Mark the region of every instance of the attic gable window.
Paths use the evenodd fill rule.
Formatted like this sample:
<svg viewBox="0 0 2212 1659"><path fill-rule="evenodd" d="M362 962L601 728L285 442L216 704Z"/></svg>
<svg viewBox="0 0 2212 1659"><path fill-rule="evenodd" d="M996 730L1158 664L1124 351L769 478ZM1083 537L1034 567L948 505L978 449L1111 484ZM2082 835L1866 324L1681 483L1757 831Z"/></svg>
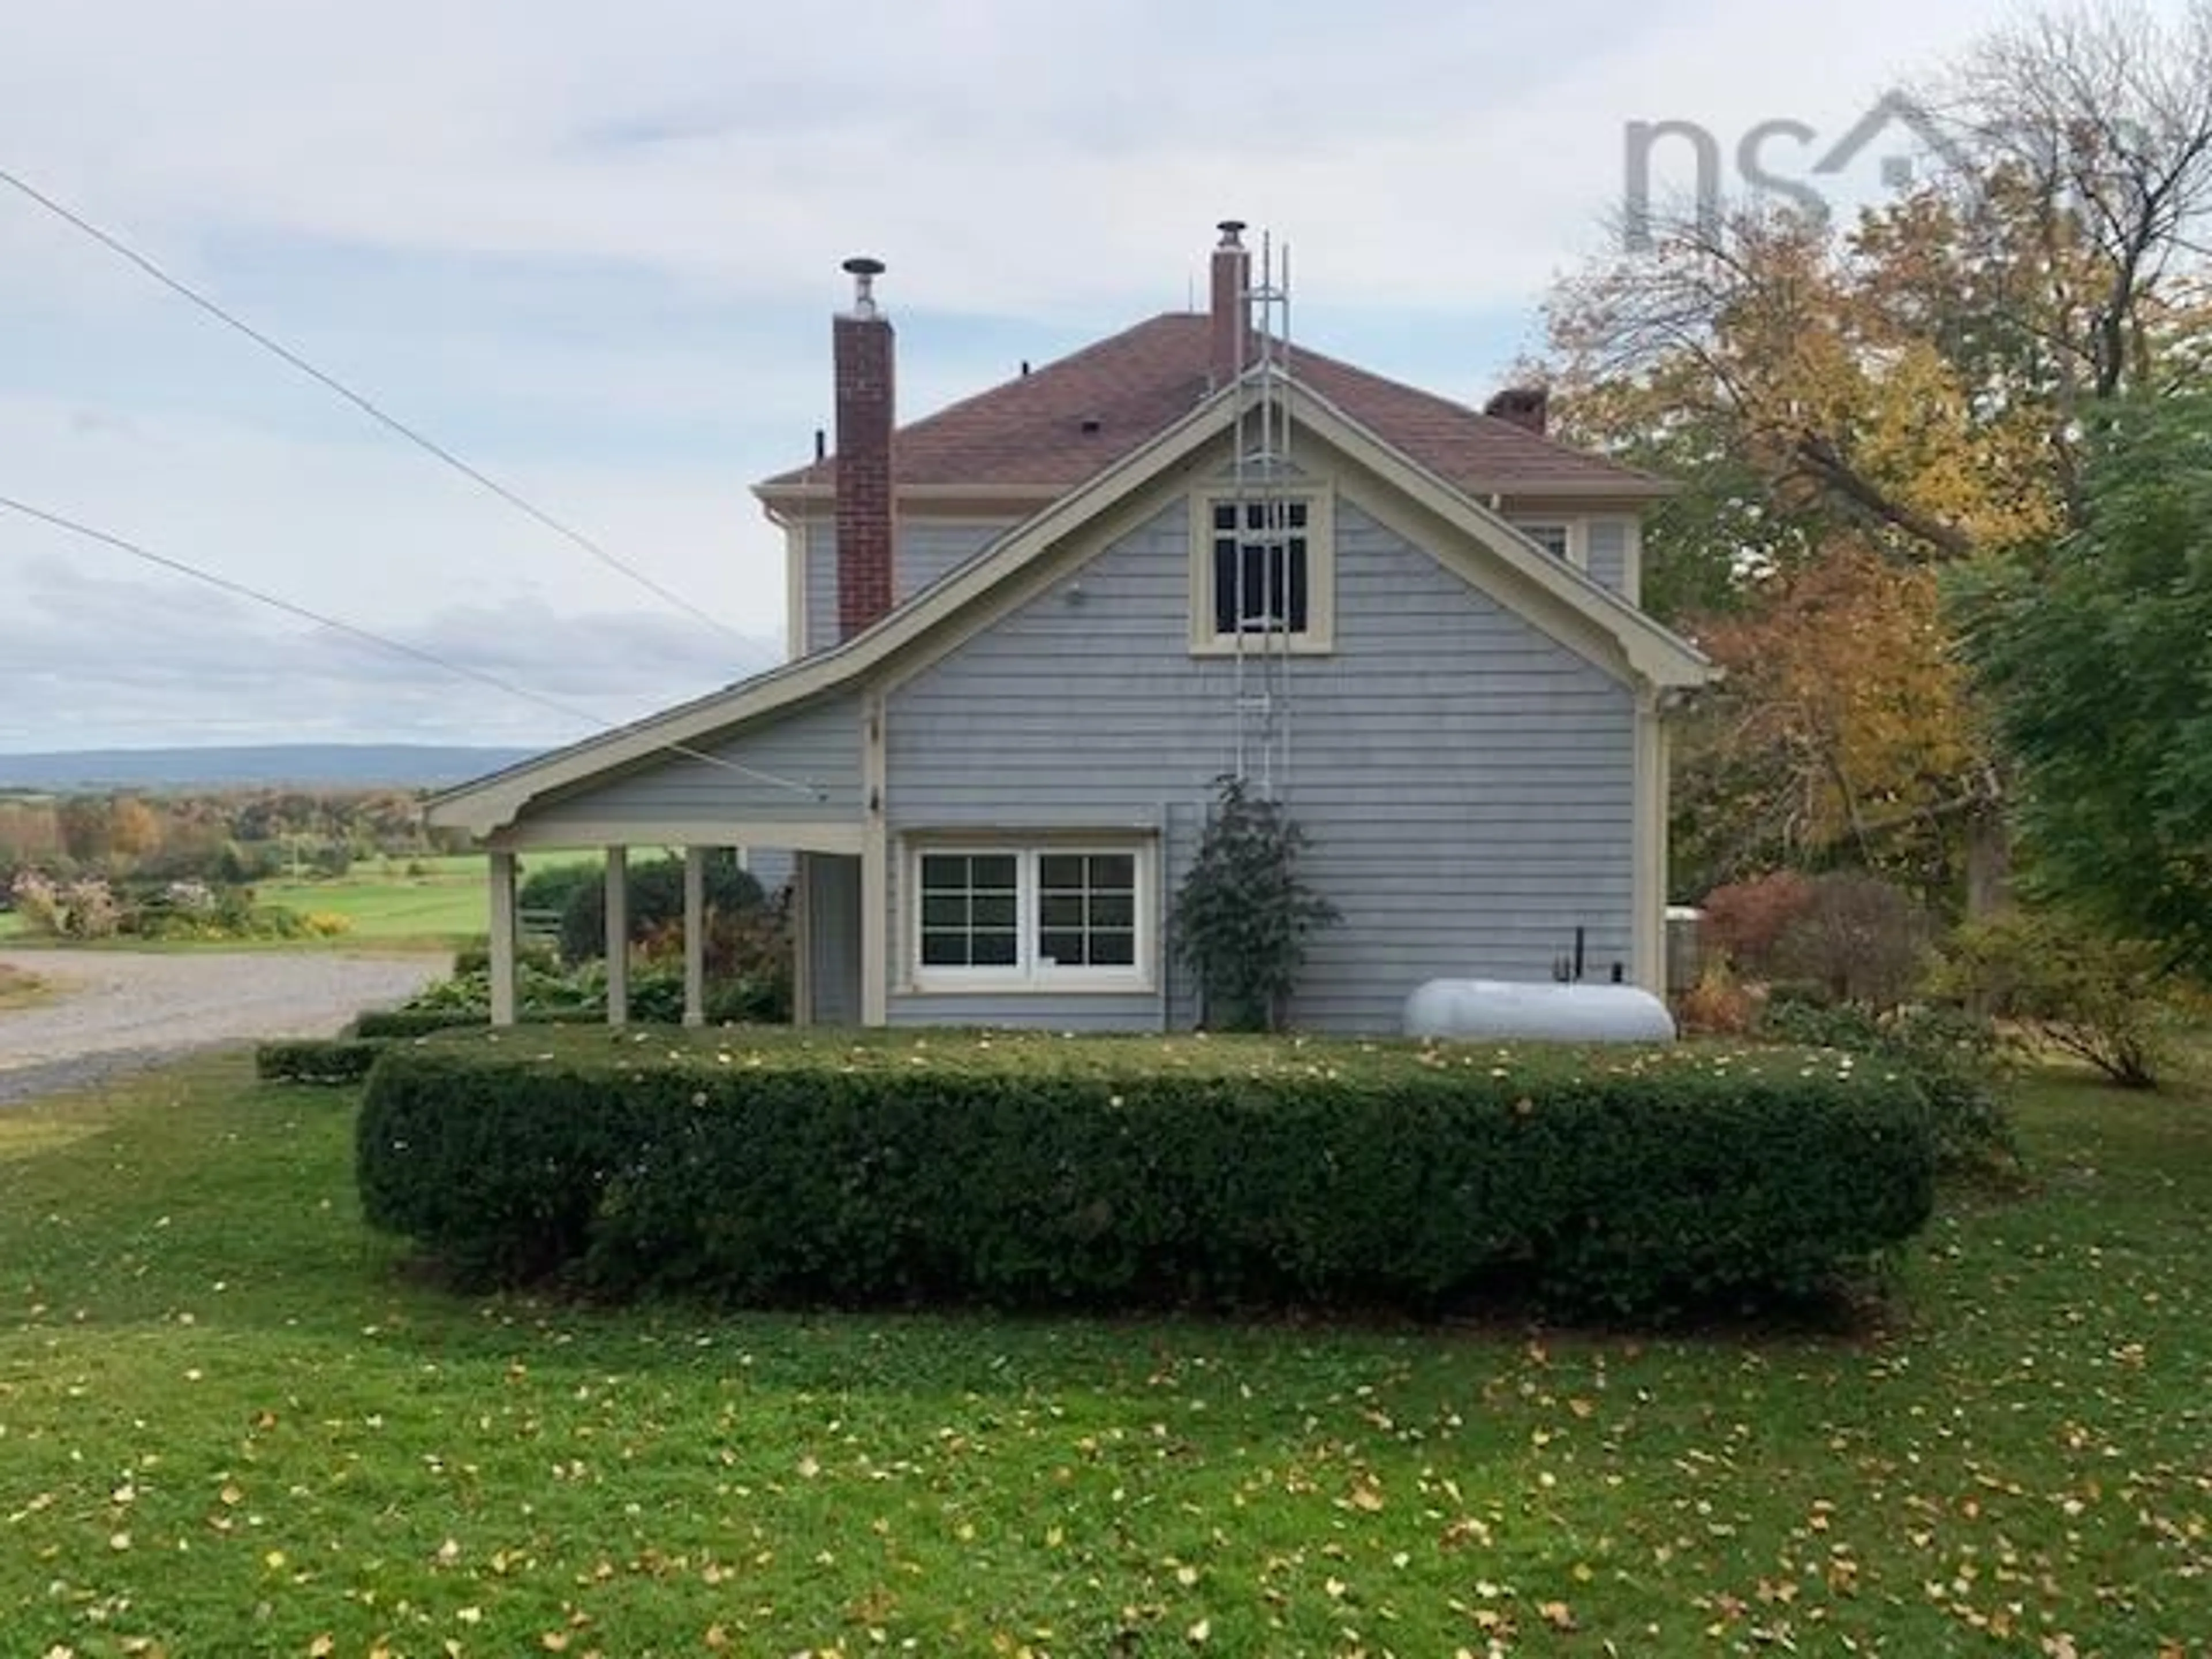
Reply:
<svg viewBox="0 0 2212 1659"><path fill-rule="evenodd" d="M1334 554L1328 496L1322 492L1303 490L1255 495L1209 494L1198 498L1193 517L1191 642L1194 651L1206 653L1283 649L1322 651L1329 650L1333 608Z"/></svg>
<svg viewBox="0 0 2212 1659"><path fill-rule="evenodd" d="M1541 549L1578 569L1587 568L1587 553L1579 523L1572 520L1529 520L1515 522L1514 528Z"/></svg>

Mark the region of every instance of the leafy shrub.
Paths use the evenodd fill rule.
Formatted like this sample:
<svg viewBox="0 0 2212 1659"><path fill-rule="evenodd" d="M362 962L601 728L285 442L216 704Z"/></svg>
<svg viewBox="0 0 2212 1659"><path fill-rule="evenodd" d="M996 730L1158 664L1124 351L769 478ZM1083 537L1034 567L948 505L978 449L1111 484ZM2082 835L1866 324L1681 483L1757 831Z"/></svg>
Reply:
<svg viewBox="0 0 2212 1659"><path fill-rule="evenodd" d="M1310 935L1339 919L1335 907L1306 886L1296 866L1306 837L1279 802L1252 795L1243 779L1224 776L1197 854L1174 900L1170 928L1174 950L1198 977L1208 1026L1226 1031L1267 1031L1283 1028Z"/></svg>
<svg viewBox="0 0 2212 1659"><path fill-rule="evenodd" d="M262 1080L324 1085L352 1084L364 1078L386 1046L383 1042L354 1037L323 1040L298 1040L264 1042L256 1049L255 1074Z"/></svg>
<svg viewBox="0 0 2212 1659"><path fill-rule="evenodd" d="M559 863L526 872L518 888L516 902L520 910L562 913L578 890L604 884L605 867L602 860Z"/></svg>
<svg viewBox="0 0 2212 1659"><path fill-rule="evenodd" d="M770 1024L787 1023L791 1018L793 959L787 896L754 907L732 910L708 909L702 946L707 987L706 1017L711 1021ZM676 1018L681 1016L684 941L680 917L647 933L641 951L646 973L674 975Z"/></svg>
<svg viewBox="0 0 2212 1659"><path fill-rule="evenodd" d="M272 840L232 842L226 846L221 855L217 873L222 881L236 886L267 879L281 875L286 868L285 848Z"/></svg>
<svg viewBox="0 0 2212 1659"><path fill-rule="evenodd" d="M1650 1315L1714 1299L1812 1292L1914 1232L1930 1211L1933 1170L1924 1103L1910 1080L1822 1055L1674 1048L1593 1054L1194 1038L1069 1039L1006 1034L830 1041L788 1032L703 1041L699 1034L546 1032L444 1038L392 1050L372 1075L359 1122L358 1182L372 1223L411 1237L464 1278L512 1281L560 1272L612 1294L679 1288L748 1303L980 1300L1011 1306L1295 1302L1436 1310L1505 1285L1569 1308Z"/></svg>
<svg viewBox="0 0 2212 1659"><path fill-rule="evenodd" d="M684 914L684 860L672 856L632 863L627 869L627 920L629 941L635 945L671 921L679 922ZM601 959L605 952L605 884L603 871L600 878L575 886L562 907L559 939L562 959L575 964ZM708 853L705 872L705 898L708 910L729 915L761 908L765 901L760 884L738 865L736 850L719 848Z"/></svg>
<svg viewBox="0 0 2212 1659"><path fill-rule="evenodd" d="M542 941L518 939L516 953L517 966L557 976L560 970L558 953L552 945ZM490 953L489 940L478 938L456 950L453 972L453 976L465 977L489 972Z"/></svg>
<svg viewBox="0 0 2212 1659"><path fill-rule="evenodd" d="M2015 909L1957 929L1929 984L1932 993L1973 1006L2019 1028L2027 1039L2078 1056L2122 1087L2152 1089L2170 1061L2181 1019L2174 983L2159 949L2143 942L2116 940L2083 920L2054 910Z"/></svg>
<svg viewBox="0 0 2212 1659"><path fill-rule="evenodd" d="M1673 1010L1679 1027L1686 1035L1739 1036L1750 1032L1757 1018L1759 1005L1750 988L1742 982L1719 961L1708 963L1695 983L1673 998Z"/></svg>
<svg viewBox="0 0 2212 1659"><path fill-rule="evenodd" d="M366 1011L357 1015L348 1027L349 1035L363 1039L411 1039L443 1032L489 1026L488 1010L461 1007L439 1008L407 1008ZM527 1009L519 1012L518 1023L524 1025L596 1025L605 1024L605 1009L580 1008Z"/></svg>
<svg viewBox="0 0 2212 1659"><path fill-rule="evenodd" d="M1773 971L1773 953L1785 930L1809 908L1814 892L1811 880L1795 870L1780 870L1714 889L1702 902L1700 927L1703 945L1743 976L1769 978Z"/></svg>
<svg viewBox="0 0 2212 1659"><path fill-rule="evenodd" d="M13 905L30 933L46 937L90 939L112 938L118 930L124 919L124 911L105 878L89 876L57 882L35 871L24 871L15 876L9 887Z"/></svg>
<svg viewBox="0 0 2212 1659"><path fill-rule="evenodd" d="M1880 1014L1861 1004L1826 1005L1794 997L1770 999L1759 1017L1759 1034L1778 1042L1840 1049L1894 1067L1917 1083L1928 1103L1933 1147L1940 1167L1960 1174L2002 1174L2017 1170L2018 1143L2001 1085L2003 1073L2000 1035L1990 1021L1960 1009L1913 1004Z"/></svg>
<svg viewBox="0 0 2212 1659"><path fill-rule="evenodd" d="M1866 873L1845 871L1826 873L1811 880L1807 902L1775 940L1770 961L1777 975L1810 981L1839 1003L1856 1002L1887 1009L1901 1003L1923 975L1929 941L1928 919L1915 901L1900 888Z"/></svg>
<svg viewBox="0 0 2212 1659"><path fill-rule="evenodd" d="M703 944L707 976L704 1016L711 1023L776 1024L788 1022L791 1011L792 956L787 916L781 905L765 905L732 915L710 910ZM517 1014L524 1020L542 1015L605 1017L607 1006L607 965L597 959L563 970L549 950L537 946L517 951ZM637 951L629 974L628 1013L632 1022L642 1024L681 1023L684 1005L681 921L659 928ZM488 1022L490 1006L489 947L473 946L457 953L454 974L422 988L405 1006L409 1010L457 1012L469 1023Z"/></svg>

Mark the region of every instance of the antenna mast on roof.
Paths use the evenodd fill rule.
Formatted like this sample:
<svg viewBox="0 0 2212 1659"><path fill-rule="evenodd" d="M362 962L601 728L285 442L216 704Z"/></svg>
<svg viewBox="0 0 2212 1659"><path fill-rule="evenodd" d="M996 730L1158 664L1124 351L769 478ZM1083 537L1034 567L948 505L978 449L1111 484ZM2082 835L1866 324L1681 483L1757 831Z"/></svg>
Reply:
<svg viewBox="0 0 2212 1659"><path fill-rule="evenodd" d="M1224 528L1232 553L1235 773L1265 798L1280 799L1290 781L1292 636L1313 626L1309 537L1310 502L1298 489L1291 457L1290 252L1263 231L1256 273L1243 288L1236 348L1237 382L1243 390L1233 436L1231 524L1214 526L1217 572L1222 558Z"/></svg>

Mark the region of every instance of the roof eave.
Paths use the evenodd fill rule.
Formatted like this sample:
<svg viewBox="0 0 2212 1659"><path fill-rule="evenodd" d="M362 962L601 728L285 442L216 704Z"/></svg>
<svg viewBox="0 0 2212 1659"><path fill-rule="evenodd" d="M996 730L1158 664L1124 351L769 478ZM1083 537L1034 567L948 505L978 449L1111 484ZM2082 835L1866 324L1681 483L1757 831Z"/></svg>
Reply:
<svg viewBox="0 0 2212 1659"><path fill-rule="evenodd" d="M894 487L894 502L940 507L947 504L974 503L1035 507L1050 504L1085 481L1076 480L1068 483L897 483ZM799 483L769 480L752 486L752 494L771 511L834 506L837 494L834 484L817 482Z"/></svg>
<svg viewBox="0 0 2212 1659"><path fill-rule="evenodd" d="M510 825L532 802L548 793L726 731L794 703L841 690L996 584L1008 563L1018 564L1023 550L1051 544L1210 438L1228 419L1226 392L1214 394L1147 442L1075 489L1055 495L1048 505L978 556L848 639L704 697L590 738L433 797L426 804L426 820L434 826L464 829L481 838Z"/></svg>

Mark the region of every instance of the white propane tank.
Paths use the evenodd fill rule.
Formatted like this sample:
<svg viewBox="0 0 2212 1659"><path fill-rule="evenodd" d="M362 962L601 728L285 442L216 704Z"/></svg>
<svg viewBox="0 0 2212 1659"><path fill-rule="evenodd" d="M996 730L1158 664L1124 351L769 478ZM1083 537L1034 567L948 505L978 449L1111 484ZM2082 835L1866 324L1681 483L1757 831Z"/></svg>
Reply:
<svg viewBox="0 0 2212 1659"><path fill-rule="evenodd" d="M1402 1028L1407 1036L1466 1040L1527 1040L1581 1042L1664 1042L1675 1039L1675 1025L1663 1001L1646 990L1627 985L1538 983L1483 980L1438 980L1425 982L1407 997Z"/></svg>

